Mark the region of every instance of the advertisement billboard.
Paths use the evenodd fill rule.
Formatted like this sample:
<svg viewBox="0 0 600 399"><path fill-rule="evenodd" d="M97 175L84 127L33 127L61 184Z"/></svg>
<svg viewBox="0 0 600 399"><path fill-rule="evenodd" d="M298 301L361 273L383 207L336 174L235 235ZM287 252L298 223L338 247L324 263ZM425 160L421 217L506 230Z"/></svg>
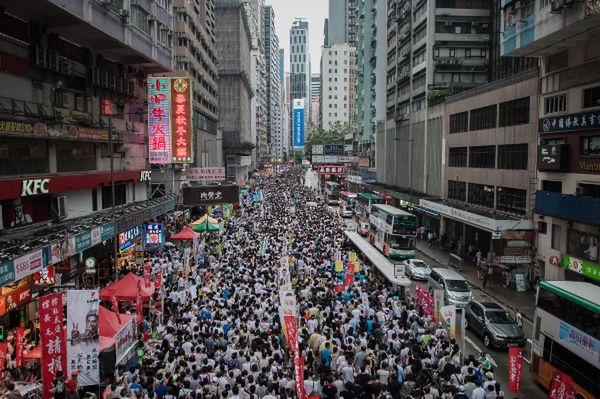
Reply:
<svg viewBox="0 0 600 399"><path fill-rule="evenodd" d="M164 231L162 223L148 223L145 228L144 243L147 246L160 245L164 243Z"/></svg>
<svg viewBox="0 0 600 399"><path fill-rule="evenodd" d="M186 171L186 180L191 181L224 181L226 178L225 167L195 167L193 168L188 168Z"/></svg>
<svg viewBox="0 0 600 399"><path fill-rule="evenodd" d="M79 371L79 386L99 385L99 362L98 358L99 354L99 297L98 290L68 290L67 297L67 375L71 375L72 371Z"/></svg>
<svg viewBox="0 0 600 399"><path fill-rule="evenodd" d="M293 148L300 148L304 147L304 130L305 126L304 115L304 99L293 99Z"/></svg>
<svg viewBox="0 0 600 399"><path fill-rule="evenodd" d="M171 96L170 100L171 106L172 140L172 163L190 163L193 161L192 142L192 131L191 82L191 78L172 78L171 83Z"/></svg>
<svg viewBox="0 0 600 399"><path fill-rule="evenodd" d="M234 203L239 202L239 185L221 185L219 186L210 186L186 187L182 189L183 202L183 206L209 205L211 204Z"/></svg>

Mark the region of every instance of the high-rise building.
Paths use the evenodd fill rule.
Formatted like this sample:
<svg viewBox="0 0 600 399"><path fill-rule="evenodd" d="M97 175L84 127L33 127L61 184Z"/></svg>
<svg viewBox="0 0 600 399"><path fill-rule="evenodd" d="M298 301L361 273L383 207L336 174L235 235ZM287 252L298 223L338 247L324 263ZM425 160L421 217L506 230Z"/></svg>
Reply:
<svg viewBox="0 0 600 399"><path fill-rule="evenodd" d="M326 20L327 32L326 36L327 38L325 45L340 43L348 43L356 47L357 35L357 24L358 8L362 0L329 0L329 17L327 22Z"/></svg>
<svg viewBox="0 0 600 399"><path fill-rule="evenodd" d="M325 18L324 25L324 46L329 45L329 19L327 18Z"/></svg>
<svg viewBox="0 0 600 399"><path fill-rule="evenodd" d="M317 98L318 99L320 95L321 83L321 75L318 73L314 73L312 74L311 75L311 86L310 95L311 99Z"/></svg>
<svg viewBox="0 0 600 399"><path fill-rule="evenodd" d="M248 170L252 160L252 151L255 146L255 138L252 134L252 125L251 104L254 93L251 85L252 43L252 18L243 2L239 0L217 0L215 7L216 17L217 55L219 69L219 119L218 126L223 136L223 149L225 156L228 180L237 181L248 178Z"/></svg>
<svg viewBox="0 0 600 399"><path fill-rule="evenodd" d="M353 119L355 111L356 60L356 49L347 43L341 44L333 44L326 47L322 47L322 102L321 106L322 112L322 125L323 129L329 129L338 124L349 127Z"/></svg>
<svg viewBox="0 0 600 399"><path fill-rule="evenodd" d="M321 75L317 73L313 73L311 76L311 86L310 99L311 115L310 124L312 128L321 127L320 99L321 93Z"/></svg>
<svg viewBox="0 0 600 399"><path fill-rule="evenodd" d="M24 293L31 293L35 271L44 272L60 262L71 271L62 276L62 284L78 284L90 263L81 260L95 257L97 274L88 274L87 284L99 285L98 275L112 275L115 271L107 260L118 255L119 234L124 233L133 239L140 237L145 223L175 208L175 197L164 193L174 188L180 190L171 180L162 180L167 173L151 172L148 166L148 107L161 117L163 109L147 103L147 77L154 73L163 75L172 69L172 10L168 1L157 4L121 2L108 10L98 1L68 3L52 0L29 1L3 0L0 6L0 205L0 264L3 299L7 301L0 311L5 327L8 320L34 320L38 314L37 301ZM162 164L162 172L174 169ZM118 207L117 213L112 213L113 205Z"/></svg>
<svg viewBox="0 0 600 399"><path fill-rule="evenodd" d="M264 31L265 51L266 72L267 80L267 139L269 148L268 155L272 157L283 157L283 109L282 84L281 74L282 70L280 65L282 54L279 47L279 40L275 30L275 14L272 6L265 6L265 13Z"/></svg>
<svg viewBox="0 0 600 399"><path fill-rule="evenodd" d="M600 216L600 164L598 160L600 137L600 50L596 38L600 30L599 10L596 3L588 2L526 0L518 4L514 2L503 3L503 20L502 56L537 57L541 66L539 93L540 101L533 104L538 107L537 192L535 196L535 222L537 233L537 251L535 275L547 280L582 280L598 285L600 281L600 261L598 254ZM595 395L599 388L598 384L587 383L577 388L576 394L583 397ZM536 351L533 356L543 363L542 354ZM576 361L585 361L577 356Z"/></svg>
<svg viewBox="0 0 600 399"><path fill-rule="evenodd" d="M192 78L194 118L195 122L194 141L196 148L196 164L202 166L219 166L223 164L222 155L222 141L218 136L217 128L218 108L218 74L216 54L215 17L214 0L199 0L199 13L197 6L190 2L183 0L173 0L174 23L173 27L175 36L174 51L174 76L186 75ZM196 35L187 34L191 26L197 31Z"/></svg>
<svg viewBox="0 0 600 399"><path fill-rule="evenodd" d="M441 196L442 180L442 127L443 101L446 96L457 93L487 82L488 74L490 23L490 1L469 4L447 0L414 3L407 0L388 0L387 24L388 62L386 89L386 115L385 128L377 132L377 182L397 187L397 191L405 191L409 196L400 195L401 199L412 202L419 201L414 195ZM397 173L401 170L408 173Z"/></svg>
<svg viewBox="0 0 600 399"><path fill-rule="evenodd" d="M305 121L310 121L310 88L311 66L309 47L309 26L307 21L298 17L293 23L290 32L290 64L291 74L290 76L291 84L289 96L290 100L299 99L304 99L305 107Z"/></svg>

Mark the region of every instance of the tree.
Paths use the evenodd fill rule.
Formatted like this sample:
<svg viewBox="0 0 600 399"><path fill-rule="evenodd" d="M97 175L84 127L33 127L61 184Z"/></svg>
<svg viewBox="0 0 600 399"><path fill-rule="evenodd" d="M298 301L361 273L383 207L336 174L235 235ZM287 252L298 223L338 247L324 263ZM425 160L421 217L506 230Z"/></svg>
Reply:
<svg viewBox="0 0 600 399"><path fill-rule="evenodd" d="M306 159L311 160L312 154L312 146L320 144L344 144L344 136L352 131L350 124L346 123L337 122L329 129L318 128L311 131L308 136L305 142L304 153Z"/></svg>

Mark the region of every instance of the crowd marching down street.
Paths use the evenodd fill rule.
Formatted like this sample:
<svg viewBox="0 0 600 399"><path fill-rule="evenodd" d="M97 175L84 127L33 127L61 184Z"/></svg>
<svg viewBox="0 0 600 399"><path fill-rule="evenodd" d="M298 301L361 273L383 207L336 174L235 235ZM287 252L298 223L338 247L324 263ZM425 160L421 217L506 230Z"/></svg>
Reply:
<svg viewBox="0 0 600 399"><path fill-rule="evenodd" d="M304 168L292 168L278 176L257 178L251 182L250 194L261 192L263 201L249 201L226 223L222 232L207 235L196 258L191 260L189 270L184 265L182 252L174 248L157 253L148 259L155 273L164 268L164 319L150 318L147 324L154 338L145 340L144 359L127 368L119 367L111 384L103 391L104 398L231 398L235 399L314 398L462 398L487 399L504 397L501 387L495 380L489 362L471 357L464 359L457 344L449 338L447 329L424 313L414 302L398 296L376 271L355 258L338 217L330 212L314 190L303 185ZM337 266L356 263L350 281Z"/></svg>

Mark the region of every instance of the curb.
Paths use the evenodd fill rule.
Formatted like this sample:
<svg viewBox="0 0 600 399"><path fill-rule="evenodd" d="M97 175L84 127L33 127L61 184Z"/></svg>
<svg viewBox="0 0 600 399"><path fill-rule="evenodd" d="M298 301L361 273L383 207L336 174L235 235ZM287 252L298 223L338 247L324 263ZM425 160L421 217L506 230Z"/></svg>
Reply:
<svg viewBox="0 0 600 399"><path fill-rule="evenodd" d="M499 298L498 296L482 289L482 288L478 286L473 284L470 280L466 280L472 284L475 289L481 292L485 293L485 294L512 311L515 314L515 308ZM445 262L441 261L435 257L417 248L418 252L432 259L444 267L447 265L447 261ZM533 319L526 315L521 313L523 318L533 324Z"/></svg>

